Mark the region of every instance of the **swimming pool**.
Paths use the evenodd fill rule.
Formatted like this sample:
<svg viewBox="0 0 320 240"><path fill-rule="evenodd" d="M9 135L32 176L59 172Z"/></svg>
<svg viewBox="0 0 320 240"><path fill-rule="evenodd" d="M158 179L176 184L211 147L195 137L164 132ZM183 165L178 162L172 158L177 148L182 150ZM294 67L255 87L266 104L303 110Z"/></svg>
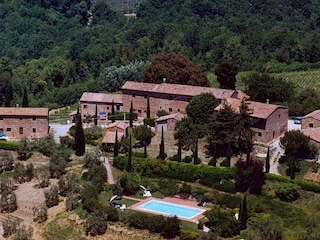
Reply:
<svg viewBox="0 0 320 240"><path fill-rule="evenodd" d="M142 204L136 208L138 209L151 212L165 215L169 216L174 215L181 218L191 219L200 214L204 212L205 210L198 208L190 207L182 205L175 204L157 200L151 200L146 203Z"/></svg>

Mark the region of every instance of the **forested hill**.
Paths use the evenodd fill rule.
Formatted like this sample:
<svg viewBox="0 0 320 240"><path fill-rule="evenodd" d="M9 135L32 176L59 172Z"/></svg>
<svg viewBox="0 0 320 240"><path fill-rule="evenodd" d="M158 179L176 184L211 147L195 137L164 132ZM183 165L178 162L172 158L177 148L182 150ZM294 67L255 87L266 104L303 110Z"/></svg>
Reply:
<svg viewBox="0 0 320 240"><path fill-rule="evenodd" d="M137 60L146 62L152 60L159 52L178 52L186 55L201 66L204 71L211 71L220 59L225 59L235 63L243 70L262 69L266 68L270 71L279 71L279 65L289 64L297 69L319 67L320 51L320 1L304 0L270 0L266 1L252 0L233 1L201 0L155 0L135 1L137 18L126 18L121 11L117 12L111 10L112 0L91 1L71 0L13 0L0 2L0 56L5 58L0 67L12 69L13 101L19 101L25 85L30 95L31 105L55 107L76 102L83 91L104 91L96 82L102 70L107 66L124 66Z"/></svg>

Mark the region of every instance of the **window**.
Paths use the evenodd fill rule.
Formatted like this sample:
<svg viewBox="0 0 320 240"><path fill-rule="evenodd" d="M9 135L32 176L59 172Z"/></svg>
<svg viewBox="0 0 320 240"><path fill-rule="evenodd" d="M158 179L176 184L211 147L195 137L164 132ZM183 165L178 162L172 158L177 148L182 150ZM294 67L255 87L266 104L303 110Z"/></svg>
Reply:
<svg viewBox="0 0 320 240"><path fill-rule="evenodd" d="M172 108L169 108L169 112L172 112Z"/></svg>
<svg viewBox="0 0 320 240"><path fill-rule="evenodd" d="M0 133L3 133L3 128L0 128Z"/></svg>
<svg viewBox="0 0 320 240"><path fill-rule="evenodd" d="M83 108L87 108L87 105L83 105Z"/></svg>
<svg viewBox="0 0 320 240"><path fill-rule="evenodd" d="M147 97L148 96L144 96L145 100Z"/></svg>
<svg viewBox="0 0 320 240"><path fill-rule="evenodd" d="M116 107L116 111L120 111L120 105L117 105Z"/></svg>
<svg viewBox="0 0 320 240"><path fill-rule="evenodd" d="M132 97L135 97L135 95L132 95Z"/></svg>
<svg viewBox="0 0 320 240"><path fill-rule="evenodd" d="M36 117L32 117L32 120L35 121L36 119Z"/></svg>
<svg viewBox="0 0 320 240"><path fill-rule="evenodd" d="M7 132L11 132L11 128L7 128Z"/></svg>
<svg viewBox="0 0 320 240"><path fill-rule="evenodd" d="M36 128L34 128L32 129L33 133L36 133Z"/></svg>
<svg viewBox="0 0 320 240"><path fill-rule="evenodd" d="M107 107L107 111L108 110L111 108Z"/></svg>
<svg viewBox="0 0 320 240"><path fill-rule="evenodd" d="M309 127L312 128L314 127L313 123L309 123Z"/></svg>
<svg viewBox="0 0 320 240"><path fill-rule="evenodd" d="M258 136L261 137L262 135L262 133L260 132L258 132Z"/></svg>
<svg viewBox="0 0 320 240"><path fill-rule="evenodd" d="M3 116L0 116L0 120L3 120Z"/></svg>
<svg viewBox="0 0 320 240"><path fill-rule="evenodd" d="M178 112L180 112L180 109L177 109Z"/></svg>
<svg viewBox="0 0 320 240"><path fill-rule="evenodd" d="M23 134L23 127L20 127L19 129L19 133L22 134Z"/></svg>
<svg viewBox="0 0 320 240"><path fill-rule="evenodd" d="M141 113L141 110L138 110L138 113Z"/></svg>

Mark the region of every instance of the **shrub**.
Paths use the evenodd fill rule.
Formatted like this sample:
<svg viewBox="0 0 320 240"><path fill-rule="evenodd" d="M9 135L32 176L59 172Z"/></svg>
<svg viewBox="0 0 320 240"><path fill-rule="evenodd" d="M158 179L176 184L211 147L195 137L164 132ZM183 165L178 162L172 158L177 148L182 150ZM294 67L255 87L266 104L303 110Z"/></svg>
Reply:
<svg viewBox="0 0 320 240"><path fill-rule="evenodd" d="M0 212L3 213L10 213L16 211L18 207L17 208L17 203L16 194L13 192L10 193L6 192L2 192L0 199Z"/></svg>
<svg viewBox="0 0 320 240"><path fill-rule="evenodd" d="M13 157L11 152L7 151L0 150L0 173L7 171L12 171L14 167L13 165L14 163Z"/></svg>
<svg viewBox="0 0 320 240"><path fill-rule="evenodd" d="M199 240L200 238L200 237L199 233L194 231L188 230L184 231L182 231L179 239L182 240Z"/></svg>
<svg viewBox="0 0 320 240"><path fill-rule="evenodd" d="M170 217L166 219L162 225L162 227L161 236L162 236L168 239L171 239L175 237L180 235L181 234L180 221L175 215L174 217Z"/></svg>
<svg viewBox="0 0 320 240"><path fill-rule="evenodd" d="M35 207L32 208L33 212L33 221L38 223L42 223L46 221L48 217L47 210L48 210L46 206L45 205L41 205L43 206Z"/></svg>
<svg viewBox="0 0 320 240"><path fill-rule="evenodd" d="M74 149L75 148L75 144L74 139L69 136L60 136L60 144L71 149Z"/></svg>
<svg viewBox="0 0 320 240"><path fill-rule="evenodd" d="M155 119L153 118L146 118L142 121L144 121L144 125L152 127L155 127Z"/></svg>
<svg viewBox="0 0 320 240"><path fill-rule="evenodd" d="M59 201L58 188L57 186L53 186L53 187L48 190L47 189L44 193L45 197L45 203L48 208L58 205Z"/></svg>
<svg viewBox="0 0 320 240"><path fill-rule="evenodd" d="M236 192L235 188L235 184L232 180L228 179L229 180L222 180L219 182L217 182L213 184L214 188L216 188L216 189L221 191L230 193L234 193Z"/></svg>
<svg viewBox="0 0 320 240"><path fill-rule="evenodd" d="M276 195L279 199L283 201L290 202L295 201L299 196L299 191L298 193L299 186L295 184L287 183L277 183L275 187L275 191Z"/></svg>
<svg viewBox="0 0 320 240"><path fill-rule="evenodd" d="M65 203L66 209L67 211L71 211L75 209L78 206L79 202L80 198L81 200L80 194L72 193L68 193L70 194L67 194Z"/></svg>
<svg viewBox="0 0 320 240"><path fill-rule="evenodd" d="M85 128L84 131L85 136L86 140L96 140L102 137L103 135L103 131L101 127L95 126L93 126L89 128Z"/></svg>
<svg viewBox="0 0 320 240"><path fill-rule="evenodd" d="M139 229L147 229L147 224L148 214L141 212L135 212L128 216L128 222L129 226Z"/></svg>
<svg viewBox="0 0 320 240"><path fill-rule="evenodd" d="M225 206L232 209L239 207L240 204L242 200L241 197L229 194L219 194L218 199L217 197L218 204L222 205L220 206Z"/></svg>
<svg viewBox="0 0 320 240"><path fill-rule="evenodd" d="M160 189L159 190L163 195L168 196L172 196L176 194L178 192L179 188L178 182L174 180L168 179L165 179L161 180L159 185Z"/></svg>
<svg viewBox="0 0 320 240"><path fill-rule="evenodd" d="M3 237L7 238L16 232L18 228L20 223L18 219L14 218L7 218L2 222L3 232Z"/></svg>
<svg viewBox="0 0 320 240"><path fill-rule="evenodd" d="M19 227L16 232L14 236L13 235L13 240L32 240L33 233L33 229L30 225L27 229L27 227L23 225L24 226Z"/></svg>
<svg viewBox="0 0 320 240"><path fill-rule="evenodd" d="M88 235L91 236L102 235L106 232L107 228L107 224L108 216L106 212L100 211L95 211L89 215L85 224L85 232L88 237Z"/></svg>
<svg viewBox="0 0 320 240"><path fill-rule="evenodd" d="M0 141L0 149L12 151L17 151L19 147L19 142L14 142Z"/></svg>
<svg viewBox="0 0 320 240"><path fill-rule="evenodd" d="M181 160L185 163L191 163L193 159L192 156L186 156Z"/></svg>
<svg viewBox="0 0 320 240"><path fill-rule="evenodd" d="M147 220L147 227L150 232L159 233L162 231L162 227L165 220L166 219L162 216L158 215L149 215L148 219Z"/></svg>

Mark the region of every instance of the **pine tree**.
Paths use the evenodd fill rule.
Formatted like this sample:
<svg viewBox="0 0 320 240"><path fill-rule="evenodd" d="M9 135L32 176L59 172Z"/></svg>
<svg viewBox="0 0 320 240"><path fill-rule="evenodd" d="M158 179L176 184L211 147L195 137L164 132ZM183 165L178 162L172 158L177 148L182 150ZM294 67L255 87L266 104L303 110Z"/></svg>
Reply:
<svg viewBox="0 0 320 240"><path fill-rule="evenodd" d="M268 173L269 173L270 169L270 150L268 145L267 156L266 157L265 172Z"/></svg>
<svg viewBox="0 0 320 240"><path fill-rule="evenodd" d="M131 172L132 168L132 146L131 139L131 135L130 133L129 142L129 147L128 158L126 166L126 170L127 172Z"/></svg>
<svg viewBox="0 0 320 240"><path fill-rule="evenodd" d="M114 157L117 157L118 155L119 149L118 134L117 129L116 132L115 137L114 152Z"/></svg>
<svg viewBox="0 0 320 240"><path fill-rule="evenodd" d="M161 138L160 149L159 158L163 160L166 158L165 153L164 138L164 131L162 126L162 128L161 135L162 133Z"/></svg>
<svg viewBox="0 0 320 240"><path fill-rule="evenodd" d="M111 111L113 111L111 113L112 117L111 120L112 118L112 123L116 122L115 121L115 111L114 102L112 99L112 107Z"/></svg>
<svg viewBox="0 0 320 240"><path fill-rule="evenodd" d="M75 137L74 135L75 143L75 154L78 156L83 156L85 152L85 138L84 131L82 126L82 122L81 115L78 109L77 118L77 119L75 127Z"/></svg>
<svg viewBox="0 0 320 240"><path fill-rule="evenodd" d="M247 208L246 195L245 195L240 205L239 213L240 229L243 230L247 228L247 223L248 217L247 212Z"/></svg>
<svg viewBox="0 0 320 240"><path fill-rule="evenodd" d="M27 89L28 88L24 87L23 97L22 102L22 107L29 107L28 96Z"/></svg>
<svg viewBox="0 0 320 240"><path fill-rule="evenodd" d="M131 129L133 126L133 104L131 100L130 110L129 119L129 125Z"/></svg>
<svg viewBox="0 0 320 240"><path fill-rule="evenodd" d="M98 110L97 105L96 103L95 110L94 123L95 126L99 125L98 124Z"/></svg>
<svg viewBox="0 0 320 240"><path fill-rule="evenodd" d="M147 101L147 106L146 117L149 118L150 118L151 114L150 107L150 101L148 96Z"/></svg>

